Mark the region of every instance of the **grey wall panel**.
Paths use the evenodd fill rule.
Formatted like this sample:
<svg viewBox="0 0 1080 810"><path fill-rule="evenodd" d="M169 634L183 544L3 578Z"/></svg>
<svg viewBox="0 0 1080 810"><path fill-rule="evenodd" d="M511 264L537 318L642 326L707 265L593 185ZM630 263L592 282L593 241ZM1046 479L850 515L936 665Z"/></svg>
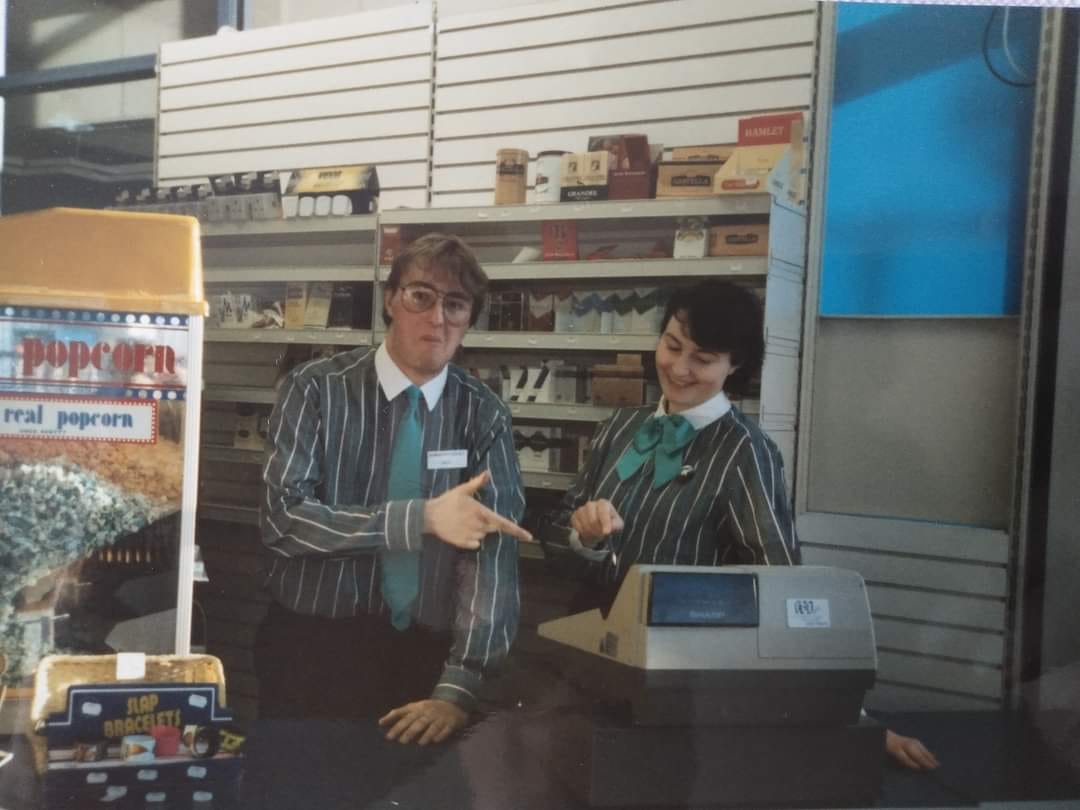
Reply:
<svg viewBox="0 0 1080 810"><path fill-rule="evenodd" d="M947 320L821 319L815 351L814 401L808 481L808 510L908 518L1006 529L1009 517L1018 355L1018 322L1013 319L953 319Z"/></svg>

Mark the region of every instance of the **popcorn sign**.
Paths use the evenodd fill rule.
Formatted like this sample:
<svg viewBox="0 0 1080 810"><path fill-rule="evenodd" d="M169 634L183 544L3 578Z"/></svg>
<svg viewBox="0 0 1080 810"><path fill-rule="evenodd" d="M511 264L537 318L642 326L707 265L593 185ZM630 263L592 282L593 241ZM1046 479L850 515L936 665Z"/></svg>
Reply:
<svg viewBox="0 0 1080 810"><path fill-rule="evenodd" d="M125 375L136 373L159 375L176 373L176 355L173 347L133 342L120 342L113 344L103 341L90 345L80 340L47 342L36 338L24 338L21 343L22 369L25 376L46 376L50 369L66 369L66 376L77 379L84 370L91 367L99 371L111 369Z"/></svg>
<svg viewBox="0 0 1080 810"><path fill-rule="evenodd" d="M29 397L0 393L0 437L50 439L74 439L131 443L152 443L156 441L157 401L90 399L70 397Z"/></svg>

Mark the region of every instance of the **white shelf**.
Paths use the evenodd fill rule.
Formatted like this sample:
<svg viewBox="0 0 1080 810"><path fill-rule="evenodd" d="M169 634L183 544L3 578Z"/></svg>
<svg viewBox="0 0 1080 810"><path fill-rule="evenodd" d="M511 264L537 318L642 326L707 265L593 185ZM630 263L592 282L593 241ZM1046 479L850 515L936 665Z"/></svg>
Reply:
<svg viewBox="0 0 1080 810"><path fill-rule="evenodd" d="M241 222L206 223L201 226L201 235L203 239L223 240L230 239L244 240L250 237L287 237L292 239L310 237L316 234L342 234L373 233L377 226L377 215L360 215L343 217L310 217L273 220L257 220Z"/></svg>
<svg viewBox="0 0 1080 810"><path fill-rule="evenodd" d="M491 281L572 279L611 279L673 277L766 277L768 270L767 257L714 257L702 259L623 259L588 261L556 261L509 264L501 263L484 265L485 272ZM379 267L378 278L384 283L389 273L389 267Z"/></svg>
<svg viewBox="0 0 1080 810"><path fill-rule="evenodd" d="M552 421L570 421L595 423L607 418L611 415L614 409L610 407L596 406L589 404L539 403L520 403L512 402L507 404L513 417L524 419L534 419Z"/></svg>
<svg viewBox="0 0 1080 810"><path fill-rule="evenodd" d="M559 333L471 331L465 334L463 345L467 348L504 349L571 350L594 351L653 351L659 338L656 334L643 335L635 334L567 334Z"/></svg>
<svg viewBox="0 0 1080 810"><path fill-rule="evenodd" d="M209 342L228 342L286 344L290 343L305 344L319 344L365 346L372 345L373 336L370 330L307 329L301 330L271 329L218 329L205 330L205 340Z"/></svg>
<svg viewBox="0 0 1080 810"><path fill-rule="evenodd" d="M525 420L536 420L566 422L577 422L596 423L609 417L615 411L614 407L597 406L586 403L571 404L557 403L507 403L513 417ZM742 412L748 416L757 417L760 410L760 402L755 398L735 402ZM656 407L656 403L650 403L651 407Z"/></svg>
<svg viewBox="0 0 1080 810"><path fill-rule="evenodd" d="M522 471L522 476L525 486L529 488L546 489L564 491L570 487L576 478L576 474L572 473L527 471Z"/></svg>
<svg viewBox="0 0 1080 810"><path fill-rule="evenodd" d="M198 508L198 518L226 522L257 526L259 522L259 512L258 508L231 505L201 503Z"/></svg>
<svg viewBox="0 0 1080 810"><path fill-rule="evenodd" d="M467 224L481 222L528 222L532 221L678 217L683 216L711 216L769 214L771 197L767 192L699 198L599 201L582 203L560 203L470 207L456 207L417 209L398 209L380 212L379 224Z"/></svg>
<svg viewBox="0 0 1080 810"><path fill-rule="evenodd" d="M277 390L269 388L254 386L230 386L210 385L204 389L202 399L206 401L219 402L234 402L264 404L274 404L277 400Z"/></svg>
<svg viewBox="0 0 1080 810"><path fill-rule="evenodd" d="M264 462L264 454L262 450L251 450L218 445L201 445L200 450L200 461L215 461L231 463L255 464L260 465Z"/></svg>
<svg viewBox="0 0 1080 810"><path fill-rule="evenodd" d="M373 267L331 266L318 267L310 266L297 267L262 267L204 268L204 282L208 284L227 283L317 282L373 282L375 277L375 271Z"/></svg>

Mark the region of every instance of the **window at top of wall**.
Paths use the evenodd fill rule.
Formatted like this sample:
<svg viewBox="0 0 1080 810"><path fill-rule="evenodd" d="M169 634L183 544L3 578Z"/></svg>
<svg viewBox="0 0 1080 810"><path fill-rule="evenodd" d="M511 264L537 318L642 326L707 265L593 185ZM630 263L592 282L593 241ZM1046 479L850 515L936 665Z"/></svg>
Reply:
<svg viewBox="0 0 1080 810"><path fill-rule="evenodd" d="M3 210L5 214L60 205L95 208L112 205L120 189L152 185L156 79L143 80L14 96L7 99L4 119Z"/></svg>
<svg viewBox="0 0 1080 810"><path fill-rule="evenodd" d="M217 26L217 0L29 0L9 0L7 16L7 74L12 74L155 53L160 43L214 34Z"/></svg>

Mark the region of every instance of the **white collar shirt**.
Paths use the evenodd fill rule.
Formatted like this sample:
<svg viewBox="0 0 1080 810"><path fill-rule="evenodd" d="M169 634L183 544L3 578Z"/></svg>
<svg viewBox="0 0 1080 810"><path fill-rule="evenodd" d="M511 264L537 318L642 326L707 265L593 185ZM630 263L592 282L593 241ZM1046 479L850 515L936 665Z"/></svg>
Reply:
<svg viewBox="0 0 1080 810"><path fill-rule="evenodd" d="M697 432L716 421L728 413L732 406L724 391L720 391L718 394L706 401L689 409L682 411L678 414L686 419ZM662 397L654 415L658 418L668 415L666 399Z"/></svg>
<svg viewBox="0 0 1080 810"><path fill-rule="evenodd" d="M378 381L387 400L392 401L407 388L414 384L396 364L391 357L384 342L377 350L375 357L375 368ZM448 370L445 366L438 375L419 387L429 412L435 408L442 394L446 384L448 374Z"/></svg>

